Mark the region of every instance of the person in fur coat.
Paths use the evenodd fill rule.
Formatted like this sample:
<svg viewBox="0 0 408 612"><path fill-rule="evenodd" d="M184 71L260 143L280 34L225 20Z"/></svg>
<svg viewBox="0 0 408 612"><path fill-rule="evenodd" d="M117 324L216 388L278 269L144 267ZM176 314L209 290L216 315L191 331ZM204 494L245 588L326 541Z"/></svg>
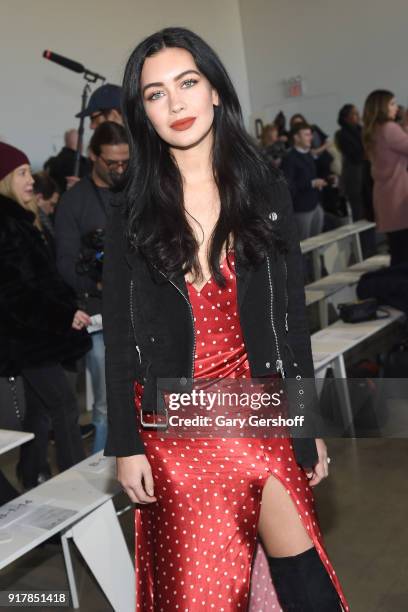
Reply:
<svg viewBox="0 0 408 612"><path fill-rule="evenodd" d="M33 181L28 158L23 152L5 143L0 144L0 376L23 376L26 402L25 430L34 432L36 437L22 448L17 472L25 488L30 488L51 475L47 459L48 433L48 416L51 420L55 436L58 469L63 471L85 458L78 421L79 410L76 398L61 364L72 363L88 351L91 344L86 329L90 318L77 308L74 294L58 274L53 257L48 234L41 224L33 198Z"/></svg>

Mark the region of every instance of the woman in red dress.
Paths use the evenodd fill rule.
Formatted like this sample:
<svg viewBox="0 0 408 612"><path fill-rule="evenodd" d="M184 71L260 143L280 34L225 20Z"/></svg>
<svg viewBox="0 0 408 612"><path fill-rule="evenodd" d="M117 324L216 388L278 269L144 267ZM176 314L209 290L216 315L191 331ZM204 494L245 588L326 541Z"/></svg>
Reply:
<svg viewBox="0 0 408 612"><path fill-rule="evenodd" d="M238 100L228 75L213 50L195 34L182 28L168 28L145 39L135 50L127 65L124 86L124 115L131 142L131 157L123 203L113 210L107 234L104 276L104 329L107 352L108 439L104 454L117 456L118 479L136 506L135 520L136 611L250 610L260 612L267 598L278 609L275 592L282 609L303 612L333 612L349 609L336 575L324 549L313 502L312 488L328 475L328 459L324 440L283 438L272 432L254 438L226 429L226 435L207 435L192 429L190 435L168 436L157 419L147 427L149 410L169 412L161 380L177 379L179 389L191 390L191 379L211 381L240 380L240 385L251 385L252 377L267 377L270 385L287 376L313 376L310 340L306 326L301 258L286 184L257 152L243 128ZM271 588L262 594L257 583L264 575L267 558Z"/></svg>

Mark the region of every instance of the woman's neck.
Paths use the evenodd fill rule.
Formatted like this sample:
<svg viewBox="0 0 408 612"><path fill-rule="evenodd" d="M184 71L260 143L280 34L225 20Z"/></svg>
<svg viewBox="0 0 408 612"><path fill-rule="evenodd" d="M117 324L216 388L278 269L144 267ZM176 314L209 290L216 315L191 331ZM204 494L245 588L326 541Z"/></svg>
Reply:
<svg viewBox="0 0 408 612"><path fill-rule="evenodd" d="M212 132L209 132L200 142L187 149L171 148L171 152L176 162L182 176L184 184L191 186L213 181L212 156L213 139Z"/></svg>

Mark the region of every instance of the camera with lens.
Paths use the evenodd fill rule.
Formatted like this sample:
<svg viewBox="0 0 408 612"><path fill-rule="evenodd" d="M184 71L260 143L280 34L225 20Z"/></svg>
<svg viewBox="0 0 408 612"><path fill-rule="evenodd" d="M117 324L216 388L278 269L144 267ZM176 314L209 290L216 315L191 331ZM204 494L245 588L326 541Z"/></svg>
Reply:
<svg viewBox="0 0 408 612"><path fill-rule="evenodd" d="M105 230L100 228L90 232L82 237L82 246L76 265L76 270L77 274L91 278L96 283L101 283L102 279L104 252Z"/></svg>
<svg viewBox="0 0 408 612"><path fill-rule="evenodd" d="M83 236L81 240L81 250L76 263L76 270L77 274L92 281L93 288L79 295L79 307L90 315L100 314L102 305L102 279L104 255L105 229L98 228Z"/></svg>

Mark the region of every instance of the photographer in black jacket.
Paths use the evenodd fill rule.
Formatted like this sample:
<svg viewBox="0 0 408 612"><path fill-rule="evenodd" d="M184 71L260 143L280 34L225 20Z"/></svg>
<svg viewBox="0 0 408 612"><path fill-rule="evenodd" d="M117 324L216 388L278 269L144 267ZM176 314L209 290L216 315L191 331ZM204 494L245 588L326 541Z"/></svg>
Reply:
<svg viewBox="0 0 408 612"><path fill-rule="evenodd" d="M90 157L93 162L92 174L80 181L61 197L56 216L55 229L58 269L68 284L75 290L83 308L90 316L101 314L102 283L103 239L108 205L113 196L110 190L121 176L128 163L129 155L126 133L122 126L113 122L105 122L96 129L90 143ZM96 428L94 446L94 453L104 447L106 436L106 403L104 346L101 327L92 333L93 346L86 358L92 381L94 400L92 420Z"/></svg>

